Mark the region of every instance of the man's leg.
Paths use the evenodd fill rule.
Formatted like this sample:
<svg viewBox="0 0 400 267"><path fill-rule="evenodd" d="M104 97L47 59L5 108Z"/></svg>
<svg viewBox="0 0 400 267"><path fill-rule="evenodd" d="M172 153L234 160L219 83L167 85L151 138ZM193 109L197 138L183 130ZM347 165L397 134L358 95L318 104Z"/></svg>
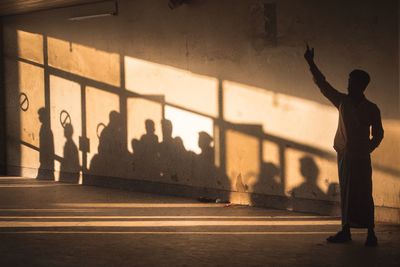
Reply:
<svg viewBox="0 0 400 267"><path fill-rule="evenodd" d="M341 198L341 202L342 224L342 230L334 235L327 238L327 241L331 243L343 243L351 241L351 235L350 226L347 219L348 203L347 195L348 185L347 181L348 181L345 159L343 155L338 154L338 169L339 179Z"/></svg>
<svg viewBox="0 0 400 267"><path fill-rule="evenodd" d="M348 242L352 240L351 237L350 226L347 224L342 226L342 230L337 233L334 235L327 238L327 241L331 243L344 243Z"/></svg>
<svg viewBox="0 0 400 267"><path fill-rule="evenodd" d="M378 245L378 241L373 227L369 228L368 227L368 232L366 241L365 242L365 246L374 247Z"/></svg>
<svg viewBox="0 0 400 267"><path fill-rule="evenodd" d="M361 210L363 215L359 216L360 222L368 228L368 232L366 241L364 245L373 247L378 245L378 241L374 229L374 203L372 193L372 169L370 156L366 158L359 160L355 166L356 172L356 176L362 180L357 183L357 187L361 194L360 194L357 208Z"/></svg>

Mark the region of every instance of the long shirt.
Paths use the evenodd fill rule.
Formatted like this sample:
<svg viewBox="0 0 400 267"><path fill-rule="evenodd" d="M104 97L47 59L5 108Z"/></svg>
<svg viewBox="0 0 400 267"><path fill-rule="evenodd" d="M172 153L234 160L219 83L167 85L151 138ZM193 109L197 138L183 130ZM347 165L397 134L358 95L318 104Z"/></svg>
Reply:
<svg viewBox="0 0 400 267"><path fill-rule="evenodd" d="M356 158L366 157L379 145L383 138L384 132L381 120L380 111L376 104L372 103L363 96L358 100L356 101L348 95L340 92L334 88L326 81L325 77L320 71L314 63L310 63L310 69L313 75L315 81L321 92L339 111L339 120L333 147L340 154L345 154L351 157Z"/></svg>

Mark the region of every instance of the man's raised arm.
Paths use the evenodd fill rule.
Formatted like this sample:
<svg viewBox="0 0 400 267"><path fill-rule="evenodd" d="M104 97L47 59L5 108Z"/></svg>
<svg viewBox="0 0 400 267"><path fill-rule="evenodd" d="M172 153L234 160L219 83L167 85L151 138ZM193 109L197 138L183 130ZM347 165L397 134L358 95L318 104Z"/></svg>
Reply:
<svg viewBox="0 0 400 267"><path fill-rule="evenodd" d="M314 81L319 88L322 94L332 102L332 104L338 108L340 104L341 100L345 94L341 93L334 88L326 81L325 77L314 62L314 48L310 48L307 43L307 47L304 56L305 59L309 65L311 73L312 73L314 80Z"/></svg>

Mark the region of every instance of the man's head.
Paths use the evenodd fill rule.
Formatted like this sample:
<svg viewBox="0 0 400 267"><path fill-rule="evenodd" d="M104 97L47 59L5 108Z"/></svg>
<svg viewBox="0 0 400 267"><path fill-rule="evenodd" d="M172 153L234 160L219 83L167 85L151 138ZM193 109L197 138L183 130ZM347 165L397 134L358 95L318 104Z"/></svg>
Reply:
<svg viewBox="0 0 400 267"><path fill-rule="evenodd" d="M306 156L305 156L300 159L300 171L303 176L306 180L306 182L311 183L316 183L317 180L320 172L318 167L315 161L312 157Z"/></svg>
<svg viewBox="0 0 400 267"><path fill-rule="evenodd" d="M121 119L120 113L116 111L111 111L109 114L109 126L119 128L122 120Z"/></svg>
<svg viewBox="0 0 400 267"><path fill-rule="evenodd" d="M48 110L46 108L42 107L38 110L39 120L43 125L46 121L48 116Z"/></svg>
<svg viewBox="0 0 400 267"><path fill-rule="evenodd" d="M153 134L155 132L155 128L154 121L150 120L151 119L146 119L145 123L146 133L149 134Z"/></svg>
<svg viewBox="0 0 400 267"><path fill-rule="evenodd" d="M198 146L203 150L208 148L211 147L211 143L213 139L212 138L207 132L202 131L200 132L199 133Z"/></svg>
<svg viewBox="0 0 400 267"><path fill-rule="evenodd" d="M71 139L73 135L73 128L72 124L69 123L65 125L64 130L64 135L67 139Z"/></svg>
<svg viewBox="0 0 400 267"><path fill-rule="evenodd" d="M348 91L349 95L362 95L367 87L370 81L370 77L368 73L365 71L359 69L355 69L349 74L348 87Z"/></svg>
<svg viewBox="0 0 400 267"><path fill-rule="evenodd" d="M162 132L163 136L163 140L165 140L167 138L171 138L172 136L172 122L170 120L164 119L161 122Z"/></svg>

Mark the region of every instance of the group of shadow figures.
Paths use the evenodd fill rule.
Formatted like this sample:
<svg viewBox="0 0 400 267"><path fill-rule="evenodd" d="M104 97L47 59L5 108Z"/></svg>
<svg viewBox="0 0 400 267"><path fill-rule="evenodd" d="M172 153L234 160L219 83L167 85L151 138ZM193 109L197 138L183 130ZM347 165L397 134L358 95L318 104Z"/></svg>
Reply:
<svg viewBox="0 0 400 267"><path fill-rule="evenodd" d="M98 152L91 159L88 172L92 177L116 177L172 183L184 184L197 187L221 189L232 191L245 192L249 190L247 183L248 177L253 174L230 174L235 179L232 183L223 169L216 166L213 139L207 132L198 132L198 145L201 151L199 155L191 151L187 151L184 146L183 141L180 137L172 137L173 127L171 120L163 119L161 122L162 142L155 133L155 124L153 120L147 119L145 123L146 133L142 135L140 139L131 139L132 154L127 148L123 141L122 120L120 113L112 110L109 115L109 123L102 131L99 137ZM40 165L37 179L54 179L54 160L60 161L60 173L59 180L67 182L78 182L81 169L78 149L73 140L73 124L64 124L64 135L66 139L62 158L57 159L54 153L54 141L48 118L47 109L41 108L38 112L41 124L40 133ZM338 193L338 184L330 184L328 192L324 193L317 184L319 176L319 169L313 158L309 156L300 158L300 171L304 179L303 183L291 191L291 197L323 199L329 199L336 198ZM263 162L255 184L253 184L251 192L258 193L285 196L280 167L270 162Z"/></svg>

